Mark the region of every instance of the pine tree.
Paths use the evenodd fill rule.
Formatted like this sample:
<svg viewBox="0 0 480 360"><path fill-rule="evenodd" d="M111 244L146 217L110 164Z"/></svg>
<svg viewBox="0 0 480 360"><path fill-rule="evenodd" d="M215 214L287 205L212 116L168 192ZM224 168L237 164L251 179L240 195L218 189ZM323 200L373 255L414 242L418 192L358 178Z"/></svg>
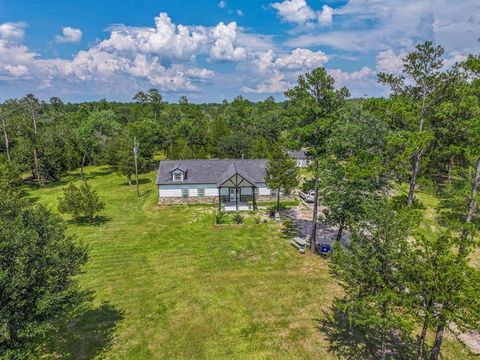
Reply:
<svg viewBox="0 0 480 360"><path fill-rule="evenodd" d="M74 220L74 221L78 221L81 213L82 213L82 196L79 188L72 183L70 183L68 187L64 189L64 194L62 199L60 199L58 209L60 213L64 213L71 214Z"/></svg>
<svg viewBox="0 0 480 360"><path fill-rule="evenodd" d="M351 238L351 247L345 249L337 242L332 258L333 263L332 272L339 279L345 293L343 300L336 303L336 310L344 314L352 326L366 327L368 332L379 334L379 344L375 351L374 358L385 359L388 351L395 353L395 346L389 347L387 339L392 337L392 333L399 332L403 335L411 330L412 318L406 316L402 311L405 299L404 289L401 285L404 281L402 272L397 270L402 267L406 257L405 250L407 243L406 238L415 224L414 214L406 209L396 209L393 204L385 201L381 201L368 206L366 220L353 228Z"/></svg>
<svg viewBox="0 0 480 360"><path fill-rule="evenodd" d="M91 221L93 221L97 213L105 207L104 203L100 199L98 195L94 189L90 186L88 182L84 181L80 186L81 204L81 209L83 214Z"/></svg>
<svg viewBox="0 0 480 360"><path fill-rule="evenodd" d="M289 156L287 152L283 150L280 146L277 146L267 164L265 182L270 189L276 189L277 195L277 203L276 208L278 213L280 206L280 193L281 189L285 193L289 193L299 184L299 171L295 159Z"/></svg>

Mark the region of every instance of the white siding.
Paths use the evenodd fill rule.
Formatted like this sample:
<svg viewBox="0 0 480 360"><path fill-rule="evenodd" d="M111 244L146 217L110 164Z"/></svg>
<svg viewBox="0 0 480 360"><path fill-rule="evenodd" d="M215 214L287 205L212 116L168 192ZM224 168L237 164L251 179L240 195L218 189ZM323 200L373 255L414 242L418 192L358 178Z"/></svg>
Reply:
<svg viewBox="0 0 480 360"><path fill-rule="evenodd" d="M182 189L189 189L189 197L197 197L198 193L197 188L205 188L205 196L218 196L218 191L216 186L212 184L170 184L168 185L159 185L159 195L161 198L172 197L182 197Z"/></svg>
<svg viewBox="0 0 480 360"><path fill-rule="evenodd" d="M205 197L218 196L218 190L215 184L180 184L176 183L178 184L159 185L159 195L161 198L174 197L182 197L182 189L189 189L189 197L198 197L198 188L205 188ZM265 183L258 183L258 195L271 195L270 188L269 190ZM251 195L251 187L245 187L241 189L243 195ZM221 195L229 195L229 188L221 188Z"/></svg>
<svg viewBox="0 0 480 360"><path fill-rule="evenodd" d="M258 194L261 195L271 195L270 189L267 187L265 183L257 183L258 189Z"/></svg>

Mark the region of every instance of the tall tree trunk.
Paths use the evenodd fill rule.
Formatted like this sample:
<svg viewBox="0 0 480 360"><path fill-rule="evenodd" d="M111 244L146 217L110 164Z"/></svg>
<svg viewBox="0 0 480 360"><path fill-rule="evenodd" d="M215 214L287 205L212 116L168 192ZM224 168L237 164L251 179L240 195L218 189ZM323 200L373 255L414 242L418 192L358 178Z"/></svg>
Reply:
<svg viewBox="0 0 480 360"><path fill-rule="evenodd" d="M32 120L34 132L34 146L33 150L34 166L34 170L36 178L38 183L41 183L40 168L38 155L37 144L37 121L35 112L32 108Z"/></svg>
<svg viewBox="0 0 480 360"><path fill-rule="evenodd" d="M4 139L5 148L7 160L11 165L11 160L9 148L9 140L7 130L7 126L6 121L4 117L2 117L2 128Z"/></svg>
<svg viewBox="0 0 480 360"><path fill-rule="evenodd" d="M470 224L474 214L476 206L476 198L480 182L480 156L477 161L475 175L473 180L471 194L470 192L467 208L467 213L465 218L465 222L466 226L462 232L461 241L459 249L459 254L463 256L466 250L465 242L467 239L469 232L468 228L468 224Z"/></svg>
<svg viewBox="0 0 480 360"><path fill-rule="evenodd" d="M428 329L428 318L426 312L425 315L423 322L421 333L419 339L417 354L417 359L419 360L423 360L424 358L425 343L427 331Z"/></svg>
<svg viewBox="0 0 480 360"><path fill-rule="evenodd" d="M277 189L277 203L276 210L278 214L280 207L280 189Z"/></svg>
<svg viewBox="0 0 480 360"><path fill-rule="evenodd" d="M84 152L82 159L80 172L80 176L83 177L84 175L84 167L86 159L86 152Z"/></svg>
<svg viewBox="0 0 480 360"><path fill-rule="evenodd" d="M336 240L338 243L341 240L343 231L344 229L344 221L343 221L339 224L339 228L337 233Z"/></svg>
<svg viewBox="0 0 480 360"><path fill-rule="evenodd" d="M409 192L407 200L407 206L410 207L413 203L415 194L415 190L417 178L420 170L420 162L423 155L424 149L420 147L416 152L412 161L412 169L409 187ZM422 102L420 106L420 114L419 129L419 133L423 133L426 114L426 108L427 90L425 82L423 82L422 89Z"/></svg>
<svg viewBox="0 0 480 360"><path fill-rule="evenodd" d="M416 183L418 175L420 168L420 164L421 158L423 154L424 149L419 149L421 150L417 151L412 162L412 170L411 177L409 185L409 192L407 202L407 206L411 206L412 205L414 200Z"/></svg>
<svg viewBox="0 0 480 360"><path fill-rule="evenodd" d="M40 173L38 155L36 147L36 145L33 150L34 166L34 175L36 178L38 183L40 183Z"/></svg>
<svg viewBox="0 0 480 360"><path fill-rule="evenodd" d="M132 186L131 174L130 176L129 174L128 178L128 182L129 186Z"/></svg>
<svg viewBox="0 0 480 360"><path fill-rule="evenodd" d="M434 344L432 350L430 357L430 360L438 360L440 353L443 337L445 324L442 322L437 326Z"/></svg>
<svg viewBox="0 0 480 360"><path fill-rule="evenodd" d="M318 178L317 169L315 174L314 189L314 202L313 207L312 226L312 230L310 240L310 248L311 254L315 254L316 250L316 237L317 229L318 197Z"/></svg>

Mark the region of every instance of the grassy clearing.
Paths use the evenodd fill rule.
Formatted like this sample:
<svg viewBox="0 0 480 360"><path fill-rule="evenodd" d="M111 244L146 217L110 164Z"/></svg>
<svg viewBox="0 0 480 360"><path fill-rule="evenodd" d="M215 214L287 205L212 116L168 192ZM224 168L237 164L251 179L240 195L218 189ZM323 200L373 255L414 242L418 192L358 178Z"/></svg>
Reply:
<svg viewBox="0 0 480 360"><path fill-rule="evenodd" d="M100 220L94 225L69 225L69 231L90 246L90 258L80 279L82 288L92 293L92 300L57 332L38 344L39 357L87 359L98 357L114 359L295 359L334 359L326 339L318 329L318 320L341 290L328 273L328 261L317 257L299 255L290 245L274 222L236 226L215 226L214 208L210 206L158 206L153 172L141 177L142 198L136 198L135 187L129 187L124 178L103 167L89 167L86 176L106 204ZM63 188L78 176L72 175L63 182L31 191L31 197L55 210ZM445 359L468 359L467 350L450 338L445 349Z"/></svg>

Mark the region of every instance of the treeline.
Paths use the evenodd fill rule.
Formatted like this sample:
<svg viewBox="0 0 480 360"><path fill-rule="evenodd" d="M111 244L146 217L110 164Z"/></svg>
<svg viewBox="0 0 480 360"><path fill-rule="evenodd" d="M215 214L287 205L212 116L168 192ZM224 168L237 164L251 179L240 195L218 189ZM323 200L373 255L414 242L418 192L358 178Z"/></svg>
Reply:
<svg viewBox="0 0 480 360"><path fill-rule="evenodd" d="M103 101L77 104L65 104L58 98L51 98L49 102L40 101L31 93L20 99L9 100L0 105L2 139L0 150L9 162L18 166L22 172L27 172L40 184L59 179L63 172L79 168L82 173L84 165L97 164L111 165L130 179L134 171L133 148L135 138L139 143L139 170L146 170L155 153L162 152L169 158L263 158L268 156L271 144L278 141L286 127L284 106L269 98L259 103L253 103L239 96L230 103L191 105L186 97L181 97L178 104L167 104L155 88L146 92L140 92L135 95L132 103L120 103Z"/></svg>

